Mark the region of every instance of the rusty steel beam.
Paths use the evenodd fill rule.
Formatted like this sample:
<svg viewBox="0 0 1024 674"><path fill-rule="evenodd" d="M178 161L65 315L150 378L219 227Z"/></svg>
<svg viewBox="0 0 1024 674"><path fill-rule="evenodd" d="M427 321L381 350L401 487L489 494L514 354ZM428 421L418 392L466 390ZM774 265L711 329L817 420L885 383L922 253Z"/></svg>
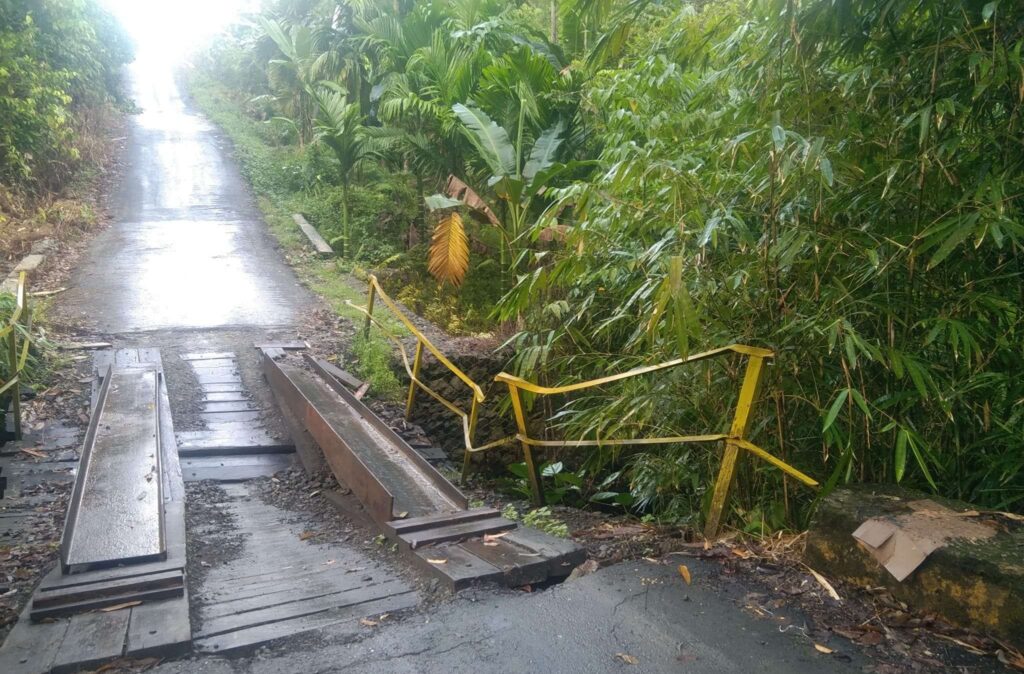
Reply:
<svg viewBox="0 0 1024 674"><path fill-rule="evenodd" d="M264 373L278 400L287 407L298 421L304 425L319 446L338 481L348 486L356 497L360 500L373 520L381 524L394 519L394 497L353 451L327 420L318 412L313 404L273 359L273 355L263 352Z"/></svg>
<svg viewBox="0 0 1024 674"><path fill-rule="evenodd" d="M468 498L420 454L414 449L385 422L351 392L314 358L307 354L303 354L306 361L343 400L368 422L396 449L402 453L434 486L460 509L469 508Z"/></svg>

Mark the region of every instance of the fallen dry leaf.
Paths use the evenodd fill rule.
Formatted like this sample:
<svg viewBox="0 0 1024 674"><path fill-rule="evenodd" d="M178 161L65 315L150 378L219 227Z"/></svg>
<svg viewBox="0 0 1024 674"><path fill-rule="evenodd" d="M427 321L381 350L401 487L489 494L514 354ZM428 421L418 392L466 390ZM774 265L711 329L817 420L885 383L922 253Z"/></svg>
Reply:
<svg viewBox="0 0 1024 674"><path fill-rule="evenodd" d="M1018 670L1024 671L1024 654L1008 647L1004 647L996 651L997 659L1003 664Z"/></svg>
<svg viewBox="0 0 1024 674"><path fill-rule="evenodd" d="M373 627L378 625L378 622L367 618L362 618L364 619L360 619L360 624L369 627Z"/></svg>
<svg viewBox="0 0 1024 674"><path fill-rule="evenodd" d="M835 589L827 579L819 573L805 565L808 570L818 582L835 601L842 602L841 598Z"/></svg>
<svg viewBox="0 0 1024 674"><path fill-rule="evenodd" d="M143 604L141 600L132 601L105 607L100 609L101 612L110 612Z"/></svg>
<svg viewBox="0 0 1024 674"><path fill-rule="evenodd" d="M32 456L38 458L47 458L46 454L40 451L30 448L21 448L21 452Z"/></svg>
<svg viewBox="0 0 1024 674"><path fill-rule="evenodd" d="M631 665L635 665L639 663L639 659L632 655L620 652L616 653L614 657L618 659L623 663Z"/></svg>
<svg viewBox="0 0 1024 674"><path fill-rule="evenodd" d="M304 541L316 536L316 532L308 530L303 532L299 535L299 539Z"/></svg>
<svg viewBox="0 0 1024 674"><path fill-rule="evenodd" d="M818 643L814 643L814 648L819 652L825 654L831 654L835 652L834 650Z"/></svg>
<svg viewBox="0 0 1024 674"><path fill-rule="evenodd" d="M678 567L678 571L687 585L691 585L691 581L692 581L690 572L687 566L680 564Z"/></svg>
<svg viewBox="0 0 1024 674"><path fill-rule="evenodd" d="M430 563L435 564L444 564L448 562L448 560L447 559L433 558L429 558L426 560Z"/></svg>

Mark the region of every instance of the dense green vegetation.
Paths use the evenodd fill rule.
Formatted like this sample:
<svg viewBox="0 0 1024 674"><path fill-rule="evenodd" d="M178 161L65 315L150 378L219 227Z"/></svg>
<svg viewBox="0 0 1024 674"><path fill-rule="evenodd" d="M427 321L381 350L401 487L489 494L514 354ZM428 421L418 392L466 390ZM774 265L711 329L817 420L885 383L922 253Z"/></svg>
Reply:
<svg viewBox="0 0 1024 674"><path fill-rule="evenodd" d="M5 186L37 190L58 189L73 175L81 159L82 129L91 111L112 101L122 101L121 67L132 59L132 48L117 21L94 0L0 0L0 165L0 180Z"/></svg>
<svg viewBox="0 0 1024 674"><path fill-rule="evenodd" d="M682 4L635 0L556 0L543 2L363 0L278 0L207 53L195 78L197 95L244 112L265 158L247 164L257 190L289 201L344 247L349 264L403 268L397 275L409 301L471 325L510 329L519 373L543 382L577 381L737 341L770 347L777 353L755 415L754 440L830 485L848 481L894 481L997 508L1024 508L1024 353L1021 330L1024 61L1024 5L1006 0L756 0ZM633 437L715 431L728 427L740 363L726 361L612 387L547 408L565 437ZM672 446L638 452L576 451L557 471L574 496L606 498L673 521L700 516L719 458L714 448ZM764 464L750 460L739 478L737 522L753 530L802 523L810 498ZM431 272L445 283L426 285L427 256Z"/></svg>

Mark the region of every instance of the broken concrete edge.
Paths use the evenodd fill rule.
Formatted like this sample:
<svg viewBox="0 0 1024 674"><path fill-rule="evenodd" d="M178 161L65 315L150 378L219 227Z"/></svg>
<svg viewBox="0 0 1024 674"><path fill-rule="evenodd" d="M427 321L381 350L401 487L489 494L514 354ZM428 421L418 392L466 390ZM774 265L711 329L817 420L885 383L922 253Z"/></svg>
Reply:
<svg viewBox="0 0 1024 674"><path fill-rule="evenodd" d="M38 270L45 262L47 253L51 251L55 244L51 239L43 239L34 243L29 254L23 257L8 274L0 285L0 294L16 294L19 274L23 271L30 274Z"/></svg>
<svg viewBox="0 0 1024 674"><path fill-rule="evenodd" d="M1009 521L1005 523L989 520L998 529L994 535L983 540L956 539L935 550L901 583L852 534L867 520L879 517L893 517L910 513L909 503L926 499L959 513L977 510L968 504L888 485L862 485L837 489L822 502L809 531L804 557L807 564L828 577L864 587L885 587L896 598L917 611L933 613L953 624L989 634L1017 648L1024 647L1024 526Z"/></svg>
<svg viewBox="0 0 1024 674"><path fill-rule="evenodd" d="M302 214L296 213L292 215L294 221L306 237L311 245L320 257L330 257L334 255L333 248L305 218Z"/></svg>

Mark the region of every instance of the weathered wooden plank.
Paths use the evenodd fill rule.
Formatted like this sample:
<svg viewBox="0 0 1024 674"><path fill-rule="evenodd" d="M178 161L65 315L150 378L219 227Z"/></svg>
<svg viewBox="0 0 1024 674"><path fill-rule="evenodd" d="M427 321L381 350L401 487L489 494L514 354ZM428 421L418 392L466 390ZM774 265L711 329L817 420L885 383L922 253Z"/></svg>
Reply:
<svg viewBox="0 0 1024 674"><path fill-rule="evenodd" d="M384 525L385 530L391 535L396 535L456 524L493 518L500 516L500 512L493 508L477 508L453 513L445 513L390 521Z"/></svg>
<svg viewBox="0 0 1024 674"><path fill-rule="evenodd" d="M320 365L323 370L354 391L360 388L364 382L345 370L323 359L316 359L316 362Z"/></svg>
<svg viewBox="0 0 1024 674"><path fill-rule="evenodd" d="M474 555L457 544L443 544L414 550L411 559L418 567L439 580L453 593L476 583L499 582L503 575L502 570Z"/></svg>
<svg viewBox="0 0 1024 674"><path fill-rule="evenodd" d="M552 536L531 527L522 526L502 537L502 540L533 550L539 553L547 560L549 568L549 576L555 578L567 576L577 566L585 561L587 557L586 550L569 540Z"/></svg>
<svg viewBox="0 0 1024 674"><path fill-rule="evenodd" d="M27 605L0 649L0 672L7 674L37 674L50 671L59 649L65 638L70 621L66 619L59 620L49 623L35 624L30 621Z"/></svg>
<svg viewBox="0 0 1024 674"><path fill-rule="evenodd" d="M419 530L400 534L399 538L414 549L426 545L451 541L457 541L512 529L518 526L516 522L499 516L487 519L465 522L428 529Z"/></svg>
<svg viewBox="0 0 1024 674"><path fill-rule="evenodd" d="M402 594L410 591L405 583L397 579L390 579L378 588L375 583L323 596L269 606L240 613L234 613L203 620L202 626L195 638L199 639L256 625L309 615L332 609L354 606L395 594Z"/></svg>
<svg viewBox="0 0 1024 674"><path fill-rule="evenodd" d="M203 408L203 413L224 412L259 412L262 410L255 406L252 401L245 399L232 401L204 401Z"/></svg>
<svg viewBox="0 0 1024 674"><path fill-rule="evenodd" d="M240 391L210 391L204 392L201 402L206 403L222 402L227 403L240 402L247 403L252 401L244 392Z"/></svg>
<svg viewBox="0 0 1024 674"><path fill-rule="evenodd" d="M212 368L222 368L230 370L237 370L238 366L237 360L233 357L227 357L223 358L214 358L199 360L194 360L186 361L197 371L204 372Z"/></svg>
<svg viewBox="0 0 1024 674"><path fill-rule="evenodd" d="M197 651L209 653L222 653L237 652L252 648L283 638L366 617L376 617L384 613L392 613L414 607L418 602L418 596L413 590L404 593L365 602L351 606L338 607L317 613L240 629L226 633L196 640L194 646Z"/></svg>
<svg viewBox="0 0 1024 674"><path fill-rule="evenodd" d="M273 454L210 456L188 458L184 462L183 472L186 481L191 482L210 480L225 482L242 481L264 476L270 476L291 466L293 454Z"/></svg>
<svg viewBox="0 0 1024 674"><path fill-rule="evenodd" d="M245 388L240 380L216 383L207 383L202 386L203 394L207 396L217 393L224 393L241 394L244 396L246 392Z"/></svg>
<svg viewBox="0 0 1024 674"><path fill-rule="evenodd" d="M179 356L182 360L191 361L235 359L236 354L232 352L205 352L203 353L198 353L182 354Z"/></svg>
<svg viewBox="0 0 1024 674"><path fill-rule="evenodd" d="M262 413L258 410L242 410L240 411L200 412L198 416L206 422L219 424L228 423L249 422L252 427L256 430L262 428L257 424L251 423L261 421Z"/></svg>
<svg viewBox="0 0 1024 674"><path fill-rule="evenodd" d="M42 582L39 590L50 590L101 583L132 577L139 577L176 570L181 571L185 568L184 559L180 557L171 558L172 546L168 545L168 560L103 569L65 576L61 574L59 568L47 575Z"/></svg>
<svg viewBox="0 0 1024 674"><path fill-rule="evenodd" d="M78 671L118 658L122 655L126 639L130 610L123 609L118 611L87 613L76 615L70 619L67 632L55 658L52 668L54 673Z"/></svg>
<svg viewBox="0 0 1024 674"><path fill-rule="evenodd" d="M183 581L176 586L142 590L130 590L118 595L96 597L72 603L60 604L43 608L33 608L31 615L32 621L40 621L51 618L78 614L136 601L151 601L182 597L184 593Z"/></svg>
<svg viewBox="0 0 1024 674"><path fill-rule="evenodd" d="M240 376L236 374L210 374L200 371L195 373L196 378L201 387L205 390L216 390L207 388L212 385L216 385L233 384L239 387L243 387Z"/></svg>
<svg viewBox="0 0 1024 674"><path fill-rule="evenodd" d="M312 225L307 221L303 215L297 213L292 216L294 221L306 237L311 245L320 257L330 257L334 255L333 249Z"/></svg>
<svg viewBox="0 0 1024 674"><path fill-rule="evenodd" d="M191 649L191 628L187 593L179 598L156 602L148 602L132 608L127 633L126 656L134 658L149 657L171 657L186 653Z"/></svg>
<svg viewBox="0 0 1024 674"><path fill-rule="evenodd" d="M308 582L300 587L286 587L276 590L268 588L255 596L230 598L204 606L201 612L205 631L207 625L214 625L216 619L237 616L247 620L246 624L255 624L244 615L264 610L268 616L278 611L306 611L311 605L326 606L346 605L353 601L352 597L383 597L408 591L408 584L396 578L386 578L381 581L360 581L366 573L350 574L346 585L338 584L338 578L322 577L324 583Z"/></svg>
<svg viewBox="0 0 1024 674"><path fill-rule="evenodd" d="M106 582L60 588L42 588L34 595L32 603L33 608L43 608L114 595L120 595L132 592L166 587L183 586L183 572L178 569L143 576L116 579Z"/></svg>
<svg viewBox="0 0 1024 674"><path fill-rule="evenodd" d="M228 365L224 366L214 365L204 365L212 361L193 361L191 364L195 373L200 380L204 379L211 379L219 377L232 380L240 376L237 364L233 361ZM222 361L213 361L217 363Z"/></svg>
<svg viewBox="0 0 1024 674"><path fill-rule="evenodd" d="M481 539L466 540L459 544L463 549L498 568L503 572L505 585L518 586L542 582L549 578L550 572L549 560L540 553L506 541L504 537L487 543Z"/></svg>
<svg viewBox="0 0 1024 674"><path fill-rule="evenodd" d="M286 439L278 439L271 436L262 428L222 428L215 430L181 432L177 434L179 456L203 456L247 453L251 454L268 453L286 453L294 451L294 446Z"/></svg>
<svg viewBox="0 0 1024 674"><path fill-rule="evenodd" d="M353 583L360 584L368 574L372 576L379 571L374 567L346 565L345 559L329 566L322 564L304 565L297 568L279 569L232 580L219 579L214 589L204 590L192 596L193 603L201 607L210 606L226 601L230 601L263 595L268 592L292 590L298 591L308 586L329 583L342 588Z"/></svg>

